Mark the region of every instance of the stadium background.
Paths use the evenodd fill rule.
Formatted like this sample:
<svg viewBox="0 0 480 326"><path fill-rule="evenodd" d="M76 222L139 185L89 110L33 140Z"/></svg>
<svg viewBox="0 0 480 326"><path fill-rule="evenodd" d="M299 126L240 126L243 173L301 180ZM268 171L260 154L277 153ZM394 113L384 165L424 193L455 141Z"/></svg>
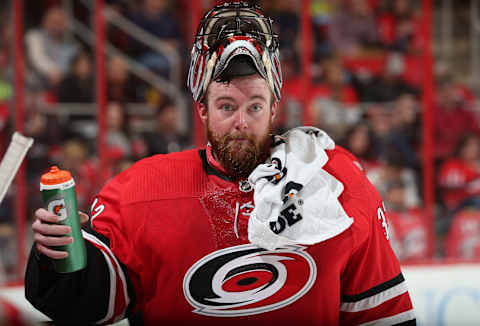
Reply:
<svg viewBox="0 0 480 326"><path fill-rule="evenodd" d="M480 320L480 241L480 110L478 103L480 84L480 4L475 0L256 0L276 22L279 36L284 83L280 112L275 128L278 132L301 124L314 125L329 132L337 143L352 151L359 159L369 178L377 187L385 201L393 246L405 270L421 325L473 325ZM26 258L32 242L30 227L34 209L42 205L39 189L39 177L52 163L71 171L76 180L79 205L83 211L88 211L91 198L107 180L142 157L204 145L204 133L194 112L185 81L192 38L201 15L214 4L225 2L210 0L43 0L11 0L0 3L0 153L2 157L14 130L34 138L35 142L0 208L1 295L9 296L29 311L18 295L21 289Z"/></svg>

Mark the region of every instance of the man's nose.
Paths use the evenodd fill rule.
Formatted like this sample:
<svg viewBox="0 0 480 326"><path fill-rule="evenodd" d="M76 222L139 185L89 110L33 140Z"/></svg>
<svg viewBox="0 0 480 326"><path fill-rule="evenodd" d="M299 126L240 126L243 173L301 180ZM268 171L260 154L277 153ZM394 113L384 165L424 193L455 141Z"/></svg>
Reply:
<svg viewBox="0 0 480 326"><path fill-rule="evenodd" d="M236 129L240 130L244 130L248 128L248 124L247 120L248 118L246 112L245 112L242 110L237 110L235 117L234 125Z"/></svg>

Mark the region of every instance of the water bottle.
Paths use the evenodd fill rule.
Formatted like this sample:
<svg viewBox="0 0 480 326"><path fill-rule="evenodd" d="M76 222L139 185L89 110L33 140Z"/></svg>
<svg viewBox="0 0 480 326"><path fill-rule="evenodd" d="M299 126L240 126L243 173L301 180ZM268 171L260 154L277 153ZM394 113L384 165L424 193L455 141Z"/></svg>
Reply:
<svg viewBox="0 0 480 326"><path fill-rule="evenodd" d="M61 273L71 273L85 268L87 263L87 259L85 243L82 234L76 200L75 183L69 171L61 170L56 166L52 166L49 171L41 176L40 189L45 206L48 211L57 215L61 218L58 224L66 225L70 226L72 231L70 235L74 239L73 243L62 246L56 246L51 249L64 251L68 252L68 257L61 259L53 259L56 272Z"/></svg>

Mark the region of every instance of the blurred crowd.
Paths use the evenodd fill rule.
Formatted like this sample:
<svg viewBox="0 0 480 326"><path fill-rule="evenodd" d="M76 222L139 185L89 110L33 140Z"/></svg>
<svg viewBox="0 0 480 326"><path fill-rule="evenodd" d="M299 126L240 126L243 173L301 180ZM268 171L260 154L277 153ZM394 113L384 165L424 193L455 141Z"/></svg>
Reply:
<svg viewBox="0 0 480 326"><path fill-rule="evenodd" d="M422 53L425 42L422 31L422 13L417 0L312 0L313 54L311 88L303 89L301 78L304 68L301 64L301 1L264 0L257 1L274 20L279 35L284 82L280 111L274 127L278 133L302 123L302 117L307 104L314 125L328 132L338 144L348 149L358 158L362 168L383 197L388 214L392 244L401 261L410 262L435 257L461 259L480 259L480 112L477 98L467 85L460 83L447 63L436 61L434 66L435 216L435 231L429 227L423 204L422 153ZM77 192L80 210L87 211L93 196L99 189L95 82L96 72L93 48L76 34L72 17L93 29L92 11L81 1L72 1L71 13L61 8L62 0L25 2L25 25L24 36L26 79L25 98L26 111L25 134L36 139L27 157L28 209L30 216L33 209L42 205L38 187L39 177L52 163L71 171L77 182ZM107 54L107 143L108 171L101 171L108 179L145 156L193 148L191 106L183 114L178 100L134 74L133 62L172 83L172 56L181 62L181 85L176 85L191 104L185 81L191 41L189 1L155 0L107 0L107 15L124 17L147 34L156 38L162 52L148 46L114 24L107 24L107 41L118 50ZM13 90L13 32L8 1L0 5L0 154L4 153L14 127ZM0 207L0 252L7 264L15 264L13 209L14 185ZM430 248L429 232L435 232L438 241ZM203 0L204 9L223 1Z"/></svg>

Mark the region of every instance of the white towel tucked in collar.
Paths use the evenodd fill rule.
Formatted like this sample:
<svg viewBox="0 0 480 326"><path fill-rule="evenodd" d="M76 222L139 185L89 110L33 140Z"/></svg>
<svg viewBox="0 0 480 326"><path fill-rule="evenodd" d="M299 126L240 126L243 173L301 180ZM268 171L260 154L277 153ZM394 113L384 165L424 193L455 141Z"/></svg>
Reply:
<svg viewBox="0 0 480 326"><path fill-rule="evenodd" d="M290 244L300 244L311 245L332 238L347 229L353 223L353 219L347 216L338 199L344 188L342 183L321 168L327 163L328 159L325 149L333 149L335 145L333 141L325 132L313 127L297 127L280 136L275 136L275 142L271 149L271 155L266 164L259 165L249 176L249 181L254 187L254 196L255 208L252 212L249 221L248 230L249 242L270 250Z"/></svg>

